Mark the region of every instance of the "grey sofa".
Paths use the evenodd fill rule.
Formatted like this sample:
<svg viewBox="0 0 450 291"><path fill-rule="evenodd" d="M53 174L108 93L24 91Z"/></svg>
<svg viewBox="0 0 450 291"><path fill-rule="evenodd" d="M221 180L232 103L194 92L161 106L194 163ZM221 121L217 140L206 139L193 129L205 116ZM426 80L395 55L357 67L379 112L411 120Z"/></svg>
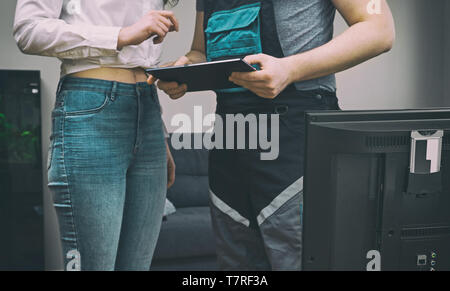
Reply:
<svg viewBox="0 0 450 291"><path fill-rule="evenodd" d="M211 223L209 203L208 170L208 151L204 149L200 150L174 150L172 147L172 152L176 165L176 181L172 188L168 190L168 199L173 203L177 210L175 214L169 215L163 222L151 269L152 270L195 271L217 270L217 264L214 239Z"/></svg>

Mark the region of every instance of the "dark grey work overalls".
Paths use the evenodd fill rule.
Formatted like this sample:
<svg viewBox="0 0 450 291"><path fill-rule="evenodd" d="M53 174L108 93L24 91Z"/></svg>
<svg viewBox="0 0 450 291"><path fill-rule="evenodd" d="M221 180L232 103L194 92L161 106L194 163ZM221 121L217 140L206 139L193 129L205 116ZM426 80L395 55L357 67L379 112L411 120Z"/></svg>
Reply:
<svg viewBox="0 0 450 291"><path fill-rule="evenodd" d="M220 91L216 92L218 101L217 114L225 120L227 114L263 114L279 116L279 157L274 160L261 160L261 149L249 150L216 149L211 151L209 166L212 218L216 238L220 267L224 270L301 270L302 232L302 200L303 188L305 131L304 114L305 110L338 109L336 94L325 90L305 91L297 91L293 84L274 100L264 99L244 89ZM275 20L272 0L205 0L205 31L207 58L211 60L227 59L262 53L277 57L284 57L279 40ZM269 138L272 133L269 126Z"/></svg>

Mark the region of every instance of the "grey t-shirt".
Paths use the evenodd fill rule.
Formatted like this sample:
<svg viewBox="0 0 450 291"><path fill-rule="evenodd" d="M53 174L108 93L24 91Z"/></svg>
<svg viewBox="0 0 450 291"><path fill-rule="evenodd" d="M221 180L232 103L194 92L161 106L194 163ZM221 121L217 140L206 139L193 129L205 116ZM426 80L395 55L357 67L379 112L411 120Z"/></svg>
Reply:
<svg viewBox="0 0 450 291"><path fill-rule="evenodd" d="M278 32L281 45L285 56L289 56L310 50L320 46L330 41L333 36L333 26L336 9L330 0L273 0L277 27ZM334 74L308 81L299 82L295 84L298 90L302 90L325 89L331 91L336 91L336 82ZM203 11L203 0L197 0L197 11Z"/></svg>

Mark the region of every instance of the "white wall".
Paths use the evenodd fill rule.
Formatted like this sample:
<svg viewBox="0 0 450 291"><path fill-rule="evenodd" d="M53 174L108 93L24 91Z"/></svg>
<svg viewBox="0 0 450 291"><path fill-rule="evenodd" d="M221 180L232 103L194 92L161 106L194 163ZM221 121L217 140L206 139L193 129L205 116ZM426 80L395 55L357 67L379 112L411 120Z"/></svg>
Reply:
<svg viewBox="0 0 450 291"><path fill-rule="evenodd" d="M344 109L375 108L413 108L441 106L445 103L450 106L450 57L447 56L450 48L450 22L444 8L450 13L450 0L390 0L397 27L397 42L392 52L358 67L338 75L339 94L341 105ZM22 55L17 48L11 35L16 0L5 0L0 2L0 69L20 69L41 70L42 76L43 155L46 160L50 127L50 114L59 73L59 65L56 59ZM164 57L165 61L172 60L183 54L189 49L192 38L195 10L195 0L182 0L179 5L174 9L181 23L181 32L168 36ZM164 118L169 126L172 115L181 112L192 114L194 105L203 105L205 114L215 111L215 96L210 92L204 93L193 93L178 101L172 101L162 93L160 98L164 108ZM45 188L45 217L46 261L48 270L61 268L57 228L53 209L48 191ZM337 16L336 22L337 34L346 27L341 18Z"/></svg>
<svg viewBox="0 0 450 291"><path fill-rule="evenodd" d="M449 0L435 0L431 1L421 0L389 0L396 24L397 40L392 51L368 62L338 75L338 93L342 107L346 109L369 109L414 108L443 106L443 99L444 81L443 77L444 71L443 58L445 54L443 35L444 31L443 22L448 16L444 14L444 5ZM340 33L346 26L340 17L336 17L336 33Z"/></svg>

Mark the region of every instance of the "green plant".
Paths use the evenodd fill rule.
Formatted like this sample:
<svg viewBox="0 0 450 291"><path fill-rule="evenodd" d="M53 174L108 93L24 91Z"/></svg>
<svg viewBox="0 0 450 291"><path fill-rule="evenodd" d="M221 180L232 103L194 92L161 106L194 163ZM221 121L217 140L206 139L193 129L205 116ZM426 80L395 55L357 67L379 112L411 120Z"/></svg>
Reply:
<svg viewBox="0 0 450 291"><path fill-rule="evenodd" d="M10 163L33 163L37 161L37 156L39 153L37 152L39 140L38 136L39 132L39 128L37 127L23 130L16 127L8 122L4 113L0 113L0 160Z"/></svg>

